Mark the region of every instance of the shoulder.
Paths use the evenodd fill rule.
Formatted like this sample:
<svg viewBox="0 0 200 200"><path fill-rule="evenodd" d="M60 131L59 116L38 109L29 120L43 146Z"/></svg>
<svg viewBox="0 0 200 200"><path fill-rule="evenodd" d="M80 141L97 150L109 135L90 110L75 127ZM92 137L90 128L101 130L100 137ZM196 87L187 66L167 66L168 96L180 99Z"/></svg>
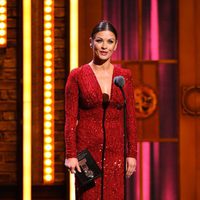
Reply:
<svg viewBox="0 0 200 200"><path fill-rule="evenodd" d="M116 66L115 65L115 70L117 75L120 75L125 77L126 78L130 78L132 75L132 73L130 69L120 67Z"/></svg>
<svg viewBox="0 0 200 200"><path fill-rule="evenodd" d="M84 74L82 73L85 73L88 69L88 64L87 64L80 66L76 68L75 68L72 70L71 71L69 75L70 79L71 78L74 77L72 78L77 78L82 75Z"/></svg>

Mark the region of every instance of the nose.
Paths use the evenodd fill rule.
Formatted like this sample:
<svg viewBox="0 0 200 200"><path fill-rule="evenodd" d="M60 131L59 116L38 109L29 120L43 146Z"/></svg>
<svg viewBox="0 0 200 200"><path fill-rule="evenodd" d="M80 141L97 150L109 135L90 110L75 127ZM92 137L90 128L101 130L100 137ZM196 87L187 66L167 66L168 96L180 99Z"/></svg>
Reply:
<svg viewBox="0 0 200 200"><path fill-rule="evenodd" d="M106 49L107 47L106 42L103 42L102 45L102 49Z"/></svg>

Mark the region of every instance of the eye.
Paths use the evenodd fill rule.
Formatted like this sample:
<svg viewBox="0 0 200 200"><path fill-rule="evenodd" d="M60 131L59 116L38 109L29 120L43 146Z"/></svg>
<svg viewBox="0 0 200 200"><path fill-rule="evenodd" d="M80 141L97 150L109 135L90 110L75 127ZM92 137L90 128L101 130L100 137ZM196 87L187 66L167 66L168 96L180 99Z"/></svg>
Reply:
<svg viewBox="0 0 200 200"><path fill-rule="evenodd" d="M112 40L108 40L108 41L109 44L113 44L115 42Z"/></svg>
<svg viewBox="0 0 200 200"><path fill-rule="evenodd" d="M95 40L97 43L101 43L102 41L102 39L97 39Z"/></svg>

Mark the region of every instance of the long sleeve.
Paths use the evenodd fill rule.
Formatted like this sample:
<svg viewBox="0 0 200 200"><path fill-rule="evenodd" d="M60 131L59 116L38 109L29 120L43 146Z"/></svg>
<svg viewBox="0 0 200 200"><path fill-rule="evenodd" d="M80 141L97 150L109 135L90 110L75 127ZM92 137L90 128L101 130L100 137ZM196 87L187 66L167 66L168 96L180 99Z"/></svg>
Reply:
<svg viewBox="0 0 200 200"><path fill-rule="evenodd" d="M67 81L65 89L65 142L66 154L66 158L75 157L77 156L76 147L76 129L78 113L78 104L79 92L77 80L76 75L77 77L77 70L73 70L70 74Z"/></svg>
<svg viewBox="0 0 200 200"><path fill-rule="evenodd" d="M130 71L127 72L129 72L127 77L126 80L126 91L125 89L126 95L126 102L127 110L126 115L126 126L128 147L127 156L136 158L137 156L137 138L136 121L135 111L134 96L134 90L132 76Z"/></svg>

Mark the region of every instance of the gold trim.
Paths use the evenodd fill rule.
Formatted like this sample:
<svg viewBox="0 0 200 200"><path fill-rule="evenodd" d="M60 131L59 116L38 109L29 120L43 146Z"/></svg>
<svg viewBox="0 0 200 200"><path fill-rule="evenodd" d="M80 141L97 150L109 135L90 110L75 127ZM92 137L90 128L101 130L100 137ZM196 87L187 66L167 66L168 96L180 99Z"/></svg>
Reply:
<svg viewBox="0 0 200 200"><path fill-rule="evenodd" d="M197 99L200 99L200 86L183 86L182 89L182 109L184 114L187 114L193 116L200 116L200 100Z"/></svg>

